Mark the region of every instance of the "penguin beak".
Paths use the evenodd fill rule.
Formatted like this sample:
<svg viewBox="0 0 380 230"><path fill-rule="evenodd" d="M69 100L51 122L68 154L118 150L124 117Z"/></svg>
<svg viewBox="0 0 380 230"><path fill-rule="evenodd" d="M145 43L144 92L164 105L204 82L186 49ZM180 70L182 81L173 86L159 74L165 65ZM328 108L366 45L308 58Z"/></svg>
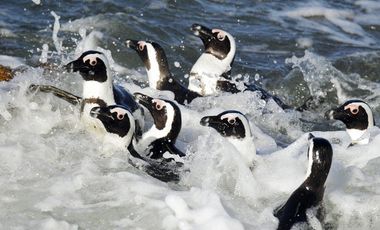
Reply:
<svg viewBox="0 0 380 230"><path fill-rule="evenodd" d="M126 46L129 48L134 49L136 51L138 51L138 42L139 41L135 40L128 39L126 42Z"/></svg>
<svg viewBox="0 0 380 230"><path fill-rule="evenodd" d="M336 109L331 109L325 112L325 118L329 120L335 119L336 111Z"/></svg>
<svg viewBox="0 0 380 230"><path fill-rule="evenodd" d="M140 104L149 109L152 105L152 102L153 98L148 96L141 93L134 93L133 95L136 101Z"/></svg>
<svg viewBox="0 0 380 230"><path fill-rule="evenodd" d="M200 121L200 124L203 126L214 127L219 124L221 123L221 121L219 117L217 116L207 116L203 117Z"/></svg>
<svg viewBox="0 0 380 230"><path fill-rule="evenodd" d="M107 107L93 107L90 112L90 116L102 120L109 118L113 120L114 119L110 111Z"/></svg>
<svg viewBox="0 0 380 230"><path fill-rule="evenodd" d="M75 60L71 62L66 65L65 64L66 71L71 72L76 72L84 69L88 69L87 68L84 64L82 60L78 59L79 60Z"/></svg>
<svg viewBox="0 0 380 230"><path fill-rule="evenodd" d="M206 44L210 42L210 40L214 38L214 36L211 29L208 28L202 25L198 24L193 24L191 28L191 31L193 31L194 35L200 38L203 42L206 47Z"/></svg>

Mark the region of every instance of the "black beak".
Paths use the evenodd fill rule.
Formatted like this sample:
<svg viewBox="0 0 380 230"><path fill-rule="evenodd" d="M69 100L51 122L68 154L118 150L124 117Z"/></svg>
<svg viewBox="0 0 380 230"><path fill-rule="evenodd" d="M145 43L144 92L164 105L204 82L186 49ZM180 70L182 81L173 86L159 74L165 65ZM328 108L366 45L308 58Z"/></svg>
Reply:
<svg viewBox="0 0 380 230"><path fill-rule="evenodd" d="M90 114L91 117L97 118L101 120L105 118L108 118L113 119L112 114L111 114L109 109L107 108L109 107L95 107L91 109Z"/></svg>
<svg viewBox="0 0 380 230"><path fill-rule="evenodd" d="M79 60L75 60L71 62L66 65L65 64L66 71L71 72L76 72L81 70L82 69L86 68L86 67L82 61L78 59Z"/></svg>
<svg viewBox="0 0 380 230"><path fill-rule="evenodd" d="M325 118L329 120L335 119L336 111L336 109L331 109L325 112Z"/></svg>
<svg viewBox="0 0 380 230"><path fill-rule="evenodd" d="M133 95L135 99L138 103L142 105L148 109L152 106L152 102L153 98L148 96L141 93L134 93Z"/></svg>
<svg viewBox="0 0 380 230"><path fill-rule="evenodd" d="M191 28L191 31L193 31L194 35L200 38L203 42L205 46L214 38L214 36L211 29L208 28L202 25L198 24L193 24Z"/></svg>
<svg viewBox="0 0 380 230"><path fill-rule="evenodd" d="M218 124L221 123L221 122L218 116L207 116L203 117L200 121L200 124L203 126L213 127Z"/></svg>
<svg viewBox="0 0 380 230"><path fill-rule="evenodd" d="M138 51L138 42L137 40L133 40L129 39L126 41L126 45L127 47L135 50Z"/></svg>

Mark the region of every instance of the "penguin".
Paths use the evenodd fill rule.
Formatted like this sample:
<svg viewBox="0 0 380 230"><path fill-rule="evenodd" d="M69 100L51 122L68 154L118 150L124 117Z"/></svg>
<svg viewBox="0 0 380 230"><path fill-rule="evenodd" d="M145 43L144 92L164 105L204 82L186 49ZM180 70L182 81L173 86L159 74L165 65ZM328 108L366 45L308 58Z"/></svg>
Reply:
<svg viewBox="0 0 380 230"><path fill-rule="evenodd" d="M241 112L233 110L227 110L215 116L206 116L201 119L199 123L203 126L213 127L218 133L227 138L228 141L235 146L235 148L239 151L247 166L251 168L254 163L254 160L256 156L256 147L253 140L253 136L251 130L248 120Z"/></svg>
<svg viewBox="0 0 380 230"><path fill-rule="evenodd" d="M135 120L132 114L128 108L120 105L109 105L111 106L102 107L98 106L94 107L90 110L90 116L100 120L107 131L109 135L115 135L113 138L121 140L125 147L129 152L131 156L128 160L130 164L136 168L141 170L145 172L153 177L165 182L178 182L180 178L179 177L179 168L175 167L178 165L171 165L167 163L157 162L148 159L140 155L135 149L134 145L136 145L135 132Z"/></svg>
<svg viewBox="0 0 380 230"><path fill-rule="evenodd" d="M39 91L47 93L53 93L54 95L63 99L74 105L80 104L81 118L84 123L97 129L101 126L98 121L90 116L90 112L93 107L100 106L105 107L105 106L117 104L122 105L130 109L135 117L138 118L138 122L136 126L137 134L140 135L143 127L142 110L138 104L135 101L132 95L122 87L113 84L109 63L107 57L102 53L94 50L90 50L81 54L79 58L67 64L66 69L70 72L79 72L83 79L83 88L82 97L77 96L68 92L49 85L36 85L32 84L29 88L30 91Z"/></svg>
<svg viewBox="0 0 380 230"><path fill-rule="evenodd" d="M126 40L127 47L135 50L143 62L145 66L147 73L149 81L149 86L154 89L161 90L166 90L170 91L174 93L174 98L177 102L181 104L190 103L194 99L201 96L201 95L188 89L184 86L175 78L173 76L170 71L166 55L162 47L158 43L146 41Z"/></svg>
<svg viewBox="0 0 380 230"><path fill-rule="evenodd" d="M189 82L188 88L204 96L216 94L218 90L236 93L239 91L234 84L229 82L231 68L235 57L236 49L236 45L235 40L231 34L221 29L210 29L205 26L198 24L193 24L191 28L195 36L199 37L202 41L204 46L204 51L192 67L190 71Z"/></svg>
<svg viewBox="0 0 380 230"><path fill-rule="evenodd" d="M142 152L144 157L144 153L152 159L166 159L170 161L173 160L180 163L184 161L180 159L186 155L182 152L174 145L181 129L181 112L177 105L172 101L149 97L149 96L139 93L134 93L134 96L137 101L149 111L153 119L153 124L151 128L143 134L141 139L138 142L136 148L138 152Z"/></svg>
<svg viewBox="0 0 380 230"><path fill-rule="evenodd" d="M272 98L281 108L290 110L291 106L285 104L281 99L276 96L271 94L255 84L244 84L243 88L239 90L234 82L232 82L230 77L231 69L235 57L236 49L236 45L234 37L229 33L220 29L210 29L205 26L198 24L193 24L191 28L195 36L199 37L202 41L204 46L204 51L194 64L190 72L188 89L197 92L203 96L214 95L221 91L223 92L238 93L242 91L259 91L263 100L267 101Z"/></svg>
<svg viewBox="0 0 380 230"><path fill-rule="evenodd" d="M309 145L307 153L308 159L308 167L305 180L290 196L288 200L281 206L274 210L273 215L279 219L278 230L290 230L294 224L304 222L308 223L308 219L307 212L312 211L316 211L316 217L321 220L323 214L322 203L325 187L325 182L328 176L332 161L333 151L330 142L323 138L314 137L312 134L309 134Z"/></svg>
<svg viewBox="0 0 380 230"><path fill-rule="evenodd" d="M346 126L346 130L352 140L350 146L357 144L361 145L369 143L370 135L370 130L375 124L374 118L370 106L365 102L361 100L348 100L337 108L327 111L325 115L327 119L333 119L342 121Z"/></svg>

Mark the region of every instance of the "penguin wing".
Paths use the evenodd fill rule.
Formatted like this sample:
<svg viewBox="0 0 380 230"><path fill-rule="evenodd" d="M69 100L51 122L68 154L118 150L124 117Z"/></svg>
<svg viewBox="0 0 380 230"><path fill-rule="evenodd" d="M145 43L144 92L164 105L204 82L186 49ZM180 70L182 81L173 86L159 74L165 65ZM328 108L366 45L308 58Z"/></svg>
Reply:
<svg viewBox="0 0 380 230"><path fill-rule="evenodd" d="M168 90L173 92L175 97L175 100L180 104L185 104L185 102L189 103L194 99L198 97L201 97L201 95L195 92L190 90L184 86L176 79L172 76L171 75L170 80L166 86L163 86L162 90Z"/></svg>
<svg viewBox="0 0 380 230"><path fill-rule="evenodd" d="M113 91L116 104L125 106L127 107L133 112L139 108L139 106L130 93L121 86L117 85L114 85L113 87Z"/></svg>

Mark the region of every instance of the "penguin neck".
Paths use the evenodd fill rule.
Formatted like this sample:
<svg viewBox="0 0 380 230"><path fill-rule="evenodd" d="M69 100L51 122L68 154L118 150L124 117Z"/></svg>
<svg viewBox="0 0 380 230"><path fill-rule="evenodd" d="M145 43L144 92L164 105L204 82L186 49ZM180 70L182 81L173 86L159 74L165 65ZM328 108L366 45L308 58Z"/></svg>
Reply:
<svg viewBox="0 0 380 230"><path fill-rule="evenodd" d="M253 137L251 136L247 136L244 138L240 138L240 139L232 137L229 137L227 138L230 143L238 150L241 156L245 162L249 167L253 165L253 162L256 155L256 147L253 141Z"/></svg>
<svg viewBox="0 0 380 230"><path fill-rule="evenodd" d="M165 54L163 53L159 55L158 55L156 51L150 48L148 48L148 54L150 61L149 70L147 67L146 69L149 81L149 86L152 88L160 90L161 89L161 85L163 82L168 80L171 76L171 75Z"/></svg>
<svg viewBox="0 0 380 230"><path fill-rule="evenodd" d="M354 129L346 129L346 130L349 135L351 139L352 144L357 144L361 145L370 143L369 142L370 136L369 128L368 128L364 130ZM373 125L372 126L373 128Z"/></svg>
<svg viewBox="0 0 380 230"><path fill-rule="evenodd" d="M109 105L114 104L115 104L115 100L114 97L112 79L111 81L108 77L107 81L103 82L93 81L84 81L83 86L83 91L82 95L84 99L97 98L101 99Z"/></svg>

